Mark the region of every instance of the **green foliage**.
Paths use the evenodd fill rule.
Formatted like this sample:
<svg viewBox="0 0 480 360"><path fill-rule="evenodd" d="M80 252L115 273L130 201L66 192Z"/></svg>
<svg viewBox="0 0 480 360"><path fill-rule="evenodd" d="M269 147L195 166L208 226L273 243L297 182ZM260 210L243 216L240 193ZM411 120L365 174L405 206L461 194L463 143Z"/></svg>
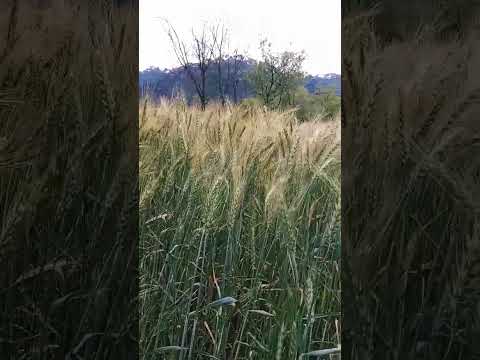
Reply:
<svg viewBox="0 0 480 360"><path fill-rule="evenodd" d="M303 52L297 53L289 51L285 51L279 54L274 54L271 49L271 43L267 43L264 39L260 44L260 49L262 53L262 59L247 76L248 81L253 85L256 94L266 106L273 109L278 108L285 108L292 105L296 88L300 85L303 79L304 75L301 69L305 57Z"/></svg>
<svg viewBox="0 0 480 360"><path fill-rule="evenodd" d="M247 79L255 90L256 98L267 107L271 109L284 109L293 107L297 107L297 116L299 120L304 121L317 117L325 119L332 119L339 113L340 107L340 97L335 95L335 89L329 89L320 93L318 90L315 94L310 94L302 84L304 81L304 74L301 69L305 57L303 52L298 53L287 51L278 54L274 54L271 49L271 44L264 40L260 43L260 47L262 54L262 60L247 75Z"/></svg>
<svg viewBox="0 0 480 360"><path fill-rule="evenodd" d="M340 111L341 107L341 98L335 94L335 89L331 88L321 92L318 90L314 96L317 98L323 109L326 117L331 119L335 117Z"/></svg>
<svg viewBox="0 0 480 360"><path fill-rule="evenodd" d="M295 96L294 105L298 108L296 113L297 117L301 121L306 121L315 118L329 119L334 119L340 110L340 97L335 94L335 90L331 90L321 93L317 91L315 94L310 94L304 87L298 87Z"/></svg>

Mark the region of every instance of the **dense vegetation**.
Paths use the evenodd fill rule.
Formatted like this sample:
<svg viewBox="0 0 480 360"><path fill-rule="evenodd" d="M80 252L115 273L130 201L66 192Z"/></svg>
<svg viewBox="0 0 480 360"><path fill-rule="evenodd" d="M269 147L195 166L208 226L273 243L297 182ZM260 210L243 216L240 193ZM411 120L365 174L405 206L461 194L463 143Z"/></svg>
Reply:
<svg viewBox="0 0 480 360"><path fill-rule="evenodd" d="M203 111L180 102L144 103L140 107L140 319L142 359L295 359L304 354L337 347L340 342L340 199L339 120L299 123L292 111L274 111L248 104L224 107L212 103Z"/></svg>
<svg viewBox="0 0 480 360"><path fill-rule="evenodd" d="M195 92L191 80L186 76L185 72L182 68L166 69L161 69L152 67L139 72L139 80L141 95L146 95L147 93L151 96L160 97L169 97L183 91L187 99L192 99ZM304 75L303 84L308 93L313 94L318 91L324 91L333 89L337 96L341 96L341 82L339 74L328 74L324 75ZM255 95L253 85L248 82L246 78L246 74L251 71L256 62L252 59L245 59L240 64L240 77L238 89L238 101ZM207 89L209 97L213 99L217 99L217 72L212 68L209 74L207 84ZM229 84L226 87L226 93L232 100L234 97L233 86ZM224 73L228 72L225 65Z"/></svg>
<svg viewBox="0 0 480 360"><path fill-rule="evenodd" d="M340 75L334 74L329 74L322 76L305 75L296 89L293 106L299 106L297 117L302 120L314 117L335 117L340 109ZM184 97L190 104L196 100L194 85L182 68L163 70L156 68L150 68L139 73L139 79L141 95L147 95L152 98L158 99L162 97L169 98L175 98ZM239 61L239 78L235 91L232 82L225 81L225 96L234 103L251 99L255 97L255 88L248 78L258 62L251 59ZM216 69L212 68L208 73L207 82L207 96L214 101L219 101L217 85L218 81ZM228 73L226 64L224 69L224 73Z"/></svg>

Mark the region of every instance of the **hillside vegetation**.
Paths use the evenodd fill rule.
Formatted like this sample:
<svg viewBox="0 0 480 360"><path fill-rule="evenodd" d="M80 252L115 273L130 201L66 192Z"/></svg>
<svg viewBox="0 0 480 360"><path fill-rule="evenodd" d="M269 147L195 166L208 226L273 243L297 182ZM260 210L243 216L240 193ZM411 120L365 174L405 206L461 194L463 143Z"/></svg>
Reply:
<svg viewBox="0 0 480 360"><path fill-rule="evenodd" d="M188 99L192 99L195 95L194 85L183 68L161 69L152 67L139 72L139 83L142 96L146 93L159 97L169 97L181 91L183 91ZM302 84L306 91L312 95L319 91L332 90L337 96L341 96L341 78L339 74L327 74L323 75L306 75L303 80ZM237 95L239 100L254 96L255 89L247 80L247 74L256 66L256 61L252 59L246 59L238 63L239 80L238 78ZM218 76L215 68L212 67L208 72L207 87L207 93L210 98L218 98L217 89ZM225 87L225 94L233 99L234 91L232 84L226 82ZM225 64L222 68L225 74L229 70Z"/></svg>
<svg viewBox="0 0 480 360"><path fill-rule="evenodd" d="M140 323L142 359L295 359L308 352L337 347L340 342L340 166L339 120L298 123L292 110L280 112L249 105L224 107L211 103L204 112L179 102L165 101L156 104L143 100L140 109Z"/></svg>

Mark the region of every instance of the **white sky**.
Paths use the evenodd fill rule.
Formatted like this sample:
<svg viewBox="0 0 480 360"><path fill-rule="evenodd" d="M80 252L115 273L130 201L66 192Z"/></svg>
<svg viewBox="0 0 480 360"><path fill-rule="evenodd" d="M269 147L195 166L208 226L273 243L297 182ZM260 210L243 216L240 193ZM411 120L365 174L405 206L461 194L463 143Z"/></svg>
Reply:
<svg viewBox="0 0 480 360"><path fill-rule="evenodd" d="M231 49L236 48L257 60L260 54L258 47L260 39L265 37L271 42L274 51L292 50L296 51L305 50L306 56L303 69L313 75L329 73L340 73L341 63L341 0L333 0L207 0L198 1L191 0L140 0L139 66L141 71L150 66L162 68L169 68L178 66L176 59L160 18L166 18L175 28L181 37L187 40L191 39L191 28L200 29L204 22L222 22L229 28Z"/></svg>

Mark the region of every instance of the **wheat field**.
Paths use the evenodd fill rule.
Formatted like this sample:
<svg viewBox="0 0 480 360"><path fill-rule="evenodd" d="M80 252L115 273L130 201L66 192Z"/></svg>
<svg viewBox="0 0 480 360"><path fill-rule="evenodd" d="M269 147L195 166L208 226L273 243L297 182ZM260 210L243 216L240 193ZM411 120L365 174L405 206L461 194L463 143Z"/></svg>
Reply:
<svg viewBox="0 0 480 360"><path fill-rule="evenodd" d="M177 101L163 101L155 104L143 98L140 103L139 163L140 185L140 328L142 359L295 359L339 347L340 341L340 163L339 120L328 122L319 121L299 124L292 112L272 112L258 107L210 105L204 112Z"/></svg>

